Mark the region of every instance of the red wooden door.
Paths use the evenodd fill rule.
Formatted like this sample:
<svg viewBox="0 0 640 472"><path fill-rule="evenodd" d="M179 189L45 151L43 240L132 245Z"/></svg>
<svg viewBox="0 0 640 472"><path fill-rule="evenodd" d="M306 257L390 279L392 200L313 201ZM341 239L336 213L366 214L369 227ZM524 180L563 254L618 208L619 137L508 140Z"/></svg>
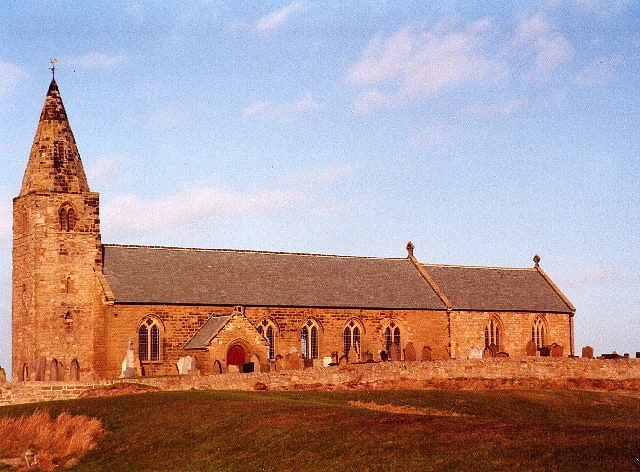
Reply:
<svg viewBox="0 0 640 472"><path fill-rule="evenodd" d="M233 345L229 350L227 354L227 365L235 365L242 366L245 362L245 352L242 346L238 345Z"/></svg>

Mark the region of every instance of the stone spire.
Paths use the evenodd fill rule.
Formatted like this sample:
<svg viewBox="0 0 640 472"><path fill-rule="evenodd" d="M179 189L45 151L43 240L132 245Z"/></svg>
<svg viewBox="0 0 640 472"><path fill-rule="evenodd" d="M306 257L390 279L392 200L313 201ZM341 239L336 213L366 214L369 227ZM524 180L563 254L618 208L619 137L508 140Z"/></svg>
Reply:
<svg viewBox="0 0 640 472"><path fill-rule="evenodd" d="M23 179L20 196L35 192L78 193L84 193L90 191L77 147L55 79L52 79L46 97Z"/></svg>

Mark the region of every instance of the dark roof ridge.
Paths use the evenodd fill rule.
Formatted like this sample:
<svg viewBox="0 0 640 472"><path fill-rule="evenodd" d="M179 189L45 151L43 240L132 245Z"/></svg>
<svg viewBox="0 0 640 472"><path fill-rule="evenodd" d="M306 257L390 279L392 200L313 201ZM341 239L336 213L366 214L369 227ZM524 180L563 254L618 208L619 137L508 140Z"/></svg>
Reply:
<svg viewBox="0 0 640 472"><path fill-rule="evenodd" d="M254 254L302 256L355 259L390 260L406 260L406 257L385 257L367 256L345 255L314 253L291 252L283 251L275 251L240 249L218 248L206 248L184 247L173 246L151 245L119 244L115 244L103 243L103 247L112 247L138 249L150 249L199 252L220 252L231 253Z"/></svg>
<svg viewBox="0 0 640 472"><path fill-rule="evenodd" d="M424 263L421 264L427 268L433 267L454 268L477 269L505 270L522 271L534 271L537 269L534 267L514 267L492 266L476 266L472 265L450 264Z"/></svg>

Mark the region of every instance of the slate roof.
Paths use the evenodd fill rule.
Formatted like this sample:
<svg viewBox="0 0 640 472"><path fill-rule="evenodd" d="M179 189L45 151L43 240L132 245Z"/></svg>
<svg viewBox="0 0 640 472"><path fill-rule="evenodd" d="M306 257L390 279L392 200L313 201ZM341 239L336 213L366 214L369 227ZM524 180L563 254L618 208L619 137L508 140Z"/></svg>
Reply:
<svg viewBox="0 0 640 472"><path fill-rule="evenodd" d="M569 313L573 311L539 271L534 268L513 269L503 268L457 266L435 265L423 264L424 268L448 298L454 310L505 311L524 311Z"/></svg>
<svg viewBox="0 0 640 472"><path fill-rule="evenodd" d="M211 341L232 317L232 315L224 315L222 316L213 316L207 320L190 340L185 344L184 349L202 349L207 347Z"/></svg>
<svg viewBox="0 0 640 472"><path fill-rule="evenodd" d="M103 245L103 273L119 304L157 304L250 306L444 310L446 306L409 258L378 258L229 250ZM554 312L571 313L575 310L539 269L533 268L516 269L422 264L422 267L449 301L453 310Z"/></svg>
<svg viewBox="0 0 640 472"><path fill-rule="evenodd" d="M104 245L103 273L115 296L116 303L266 306L383 308L394 309L445 309L444 304L427 284L409 259L375 258L226 250L211 250L133 246Z"/></svg>

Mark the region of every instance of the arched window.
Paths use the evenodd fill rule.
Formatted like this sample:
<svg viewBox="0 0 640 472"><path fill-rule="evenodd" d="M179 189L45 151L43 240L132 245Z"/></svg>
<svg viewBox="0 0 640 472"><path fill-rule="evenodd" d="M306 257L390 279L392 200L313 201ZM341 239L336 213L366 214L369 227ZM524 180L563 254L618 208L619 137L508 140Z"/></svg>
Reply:
<svg viewBox="0 0 640 472"><path fill-rule="evenodd" d="M361 354L360 343L361 329L359 325L355 320L351 320L343 330L343 346L345 355L349 355L350 351L353 350L359 360Z"/></svg>
<svg viewBox="0 0 640 472"><path fill-rule="evenodd" d="M60 209L59 214L60 230L67 232L73 231L75 223L75 211L70 205L66 204Z"/></svg>
<svg viewBox="0 0 640 472"><path fill-rule="evenodd" d="M161 328L159 322L155 319L150 317L146 317L138 328L138 344L139 358L141 362L156 362L161 360Z"/></svg>
<svg viewBox="0 0 640 472"><path fill-rule="evenodd" d="M546 329L544 321L539 315L535 320L532 326L531 331L531 338L535 343L538 349L542 348L545 344L545 339Z"/></svg>
<svg viewBox="0 0 640 472"><path fill-rule="evenodd" d="M268 319L263 319L257 329L258 332L268 340L269 346L267 355L270 360L275 359L275 336L277 332L277 329L272 320Z"/></svg>
<svg viewBox="0 0 640 472"><path fill-rule="evenodd" d="M319 329L317 323L310 319L301 329L301 354L304 359L319 359Z"/></svg>
<svg viewBox="0 0 640 472"><path fill-rule="evenodd" d="M485 347L486 349L493 344L497 350L500 350L500 343L501 339L500 326L498 320L493 317L487 324L484 329Z"/></svg>
<svg viewBox="0 0 640 472"><path fill-rule="evenodd" d="M389 351L393 343L397 345L397 346L401 346L401 334L400 329L395 322L391 322L385 330L385 347L386 351Z"/></svg>

